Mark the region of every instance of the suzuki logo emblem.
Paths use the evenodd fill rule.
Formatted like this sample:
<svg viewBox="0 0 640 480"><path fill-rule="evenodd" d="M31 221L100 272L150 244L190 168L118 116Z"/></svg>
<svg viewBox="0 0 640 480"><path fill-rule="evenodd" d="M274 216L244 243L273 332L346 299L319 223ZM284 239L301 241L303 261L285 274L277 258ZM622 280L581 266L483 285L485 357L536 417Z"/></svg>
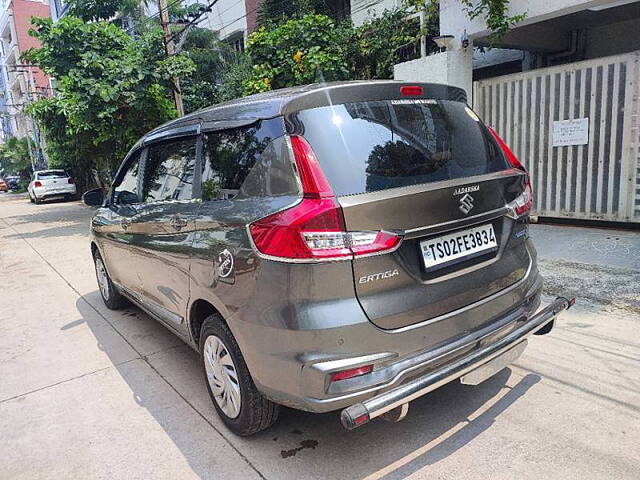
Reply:
<svg viewBox="0 0 640 480"><path fill-rule="evenodd" d="M472 209L474 206L473 202L474 198L469 194L465 194L460 200L460 204L459 208L464 214L468 214Z"/></svg>

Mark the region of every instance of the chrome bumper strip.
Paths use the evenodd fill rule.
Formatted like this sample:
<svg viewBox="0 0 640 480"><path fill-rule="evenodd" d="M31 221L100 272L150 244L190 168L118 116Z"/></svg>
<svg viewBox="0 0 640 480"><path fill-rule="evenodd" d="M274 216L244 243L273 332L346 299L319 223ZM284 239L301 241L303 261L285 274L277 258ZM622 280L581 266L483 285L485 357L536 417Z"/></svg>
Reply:
<svg viewBox="0 0 640 480"><path fill-rule="evenodd" d="M552 321L559 313L571 307L575 300L559 297L552 303L533 316L521 327L515 330L498 341L483 347L461 358L407 384L391 389L363 402L357 403L341 411L341 423L348 429L353 429L367 423L371 420L426 394L453 380L457 379L469 372L481 366L517 345Z"/></svg>

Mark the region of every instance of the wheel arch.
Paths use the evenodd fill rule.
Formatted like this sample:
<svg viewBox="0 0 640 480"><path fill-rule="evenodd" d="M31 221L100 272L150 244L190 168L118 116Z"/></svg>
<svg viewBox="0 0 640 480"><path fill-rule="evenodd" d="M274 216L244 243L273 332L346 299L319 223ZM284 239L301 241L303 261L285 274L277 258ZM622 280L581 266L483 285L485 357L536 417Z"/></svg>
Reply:
<svg viewBox="0 0 640 480"><path fill-rule="evenodd" d="M188 325L193 344L197 348L199 348L200 333L205 319L212 315L217 315L226 326L231 330L231 329L223 314L209 301L203 298L199 298L191 303L188 316Z"/></svg>

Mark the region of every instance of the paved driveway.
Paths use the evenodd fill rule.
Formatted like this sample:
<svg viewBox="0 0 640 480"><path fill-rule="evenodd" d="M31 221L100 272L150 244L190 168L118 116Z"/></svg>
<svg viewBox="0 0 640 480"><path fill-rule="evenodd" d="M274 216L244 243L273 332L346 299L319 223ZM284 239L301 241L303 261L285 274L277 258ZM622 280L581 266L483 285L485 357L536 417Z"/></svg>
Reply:
<svg viewBox="0 0 640 480"><path fill-rule="evenodd" d="M469 478L488 479L559 478L640 478L640 274L640 233L533 226L533 236L539 240L542 267L549 278L549 294L567 289L579 295L579 305L566 314L551 336L533 338L525 354L515 364L476 388L454 383L412 403L408 418L397 425L379 421L352 432L343 431L336 414L315 415L285 409L277 426L248 440L230 434L216 417L202 380L196 353L136 308L114 313L103 306L96 285L87 240L88 221L92 210L76 202L33 205L24 197L0 193L0 478L218 478L314 479L319 478ZM609 234L607 255L598 251Z"/></svg>

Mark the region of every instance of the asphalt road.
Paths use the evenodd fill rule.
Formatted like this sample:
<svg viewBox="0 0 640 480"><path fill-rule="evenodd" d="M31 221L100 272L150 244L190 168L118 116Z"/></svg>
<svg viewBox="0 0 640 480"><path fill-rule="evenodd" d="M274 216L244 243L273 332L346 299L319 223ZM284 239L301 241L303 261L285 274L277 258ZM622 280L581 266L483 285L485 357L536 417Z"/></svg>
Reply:
<svg viewBox="0 0 640 480"><path fill-rule="evenodd" d="M277 426L246 440L229 433L217 418L202 380L197 355L153 320L135 308L120 312L106 310L98 293L86 235L91 210L77 202L33 205L23 196L0 194L0 479L71 478L206 478L321 479L428 478L511 479L640 478L640 233L532 225L532 235L538 242L541 266L548 279L548 294L570 291L578 296L578 306L565 314L551 335L532 338L525 354L512 366L476 387L451 384L412 403L407 419L395 425L378 420L351 433L343 430L336 414L317 415L285 409Z"/></svg>

